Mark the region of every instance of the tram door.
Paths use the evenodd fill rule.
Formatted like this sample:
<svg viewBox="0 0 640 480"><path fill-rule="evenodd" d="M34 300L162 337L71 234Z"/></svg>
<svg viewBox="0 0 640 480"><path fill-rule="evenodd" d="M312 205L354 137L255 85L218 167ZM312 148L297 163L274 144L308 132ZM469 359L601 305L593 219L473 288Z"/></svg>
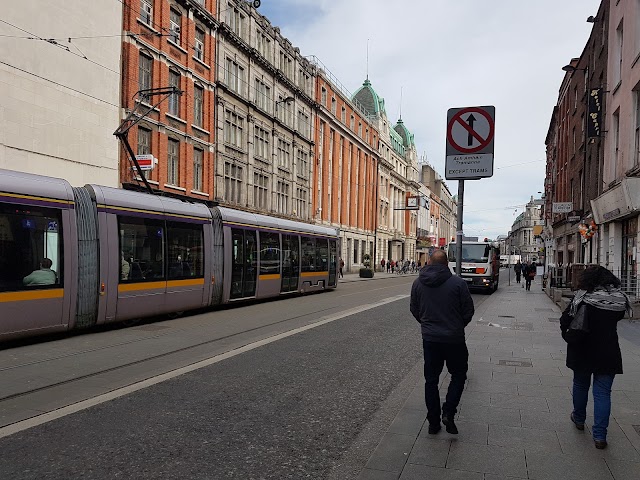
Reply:
<svg viewBox="0 0 640 480"><path fill-rule="evenodd" d="M282 234L282 274L281 293L295 291L298 289L299 277L299 237L296 235L292 235Z"/></svg>
<svg viewBox="0 0 640 480"><path fill-rule="evenodd" d="M338 262L337 253L337 240L329 240L329 279L328 286L335 286L336 284L337 262Z"/></svg>
<svg viewBox="0 0 640 480"><path fill-rule="evenodd" d="M256 231L254 230L232 229L232 272L230 298L233 299L251 297L255 296L257 268Z"/></svg>

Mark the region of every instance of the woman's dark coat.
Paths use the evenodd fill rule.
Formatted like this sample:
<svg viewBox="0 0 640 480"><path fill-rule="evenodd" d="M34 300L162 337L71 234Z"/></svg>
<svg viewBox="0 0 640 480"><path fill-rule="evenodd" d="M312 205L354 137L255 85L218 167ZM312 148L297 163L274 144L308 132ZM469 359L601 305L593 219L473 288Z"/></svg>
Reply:
<svg viewBox="0 0 640 480"><path fill-rule="evenodd" d="M563 338L568 341L566 363L567 367L575 371L600 374L623 374L622 358L617 335L617 322L624 317L624 311L619 312L600 309L584 304L587 309L587 315L590 331L579 341L572 340L572 333L567 334L567 330L572 320L569 314L570 304L559 319Z"/></svg>

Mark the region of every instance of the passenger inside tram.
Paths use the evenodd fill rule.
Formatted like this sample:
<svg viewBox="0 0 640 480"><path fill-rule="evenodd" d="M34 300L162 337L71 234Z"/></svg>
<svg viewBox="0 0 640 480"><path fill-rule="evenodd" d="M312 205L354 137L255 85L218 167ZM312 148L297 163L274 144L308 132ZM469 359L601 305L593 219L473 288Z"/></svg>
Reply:
<svg viewBox="0 0 640 480"><path fill-rule="evenodd" d="M56 274L51 268L52 262L49 258L45 258L41 261L39 270L35 270L30 274L23 278L23 284L27 286L44 285L52 285L56 283Z"/></svg>

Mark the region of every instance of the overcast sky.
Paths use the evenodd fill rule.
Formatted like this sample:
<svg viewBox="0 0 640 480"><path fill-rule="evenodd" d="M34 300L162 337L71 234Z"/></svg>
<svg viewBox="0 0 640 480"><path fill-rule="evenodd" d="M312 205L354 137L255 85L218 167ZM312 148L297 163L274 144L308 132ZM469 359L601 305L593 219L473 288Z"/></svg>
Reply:
<svg viewBox="0 0 640 480"><path fill-rule="evenodd" d="M563 74L562 67L581 54L593 24L585 22L588 15L596 15L600 0L394 0L263 0L259 9L305 56L316 55L350 92L355 92L367 75L367 38L369 42L369 77L376 92L385 99L388 119L395 123L401 111L404 123L414 135L419 157L426 153L428 160L444 178L446 117L448 108L485 105L495 105L496 111L494 177L465 183L464 218L464 235L494 238L509 231L516 214L522 212L525 203L543 189L545 165L545 138ZM447 181L450 191L457 195L457 181Z"/></svg>

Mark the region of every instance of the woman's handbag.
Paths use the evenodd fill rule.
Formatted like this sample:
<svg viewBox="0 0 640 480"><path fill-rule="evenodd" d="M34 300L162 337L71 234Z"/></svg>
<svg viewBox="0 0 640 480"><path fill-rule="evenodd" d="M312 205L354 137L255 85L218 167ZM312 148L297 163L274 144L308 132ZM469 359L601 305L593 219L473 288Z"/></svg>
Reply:
<svg viewBox="0 0 640 480"><path fill-rule="evenodd" d="M563 337L567 343L574 344L581 343L589 333L589 325L587 313L587 308L585 304L580 304L580 305L566 331L563 335Z"/></svg>

